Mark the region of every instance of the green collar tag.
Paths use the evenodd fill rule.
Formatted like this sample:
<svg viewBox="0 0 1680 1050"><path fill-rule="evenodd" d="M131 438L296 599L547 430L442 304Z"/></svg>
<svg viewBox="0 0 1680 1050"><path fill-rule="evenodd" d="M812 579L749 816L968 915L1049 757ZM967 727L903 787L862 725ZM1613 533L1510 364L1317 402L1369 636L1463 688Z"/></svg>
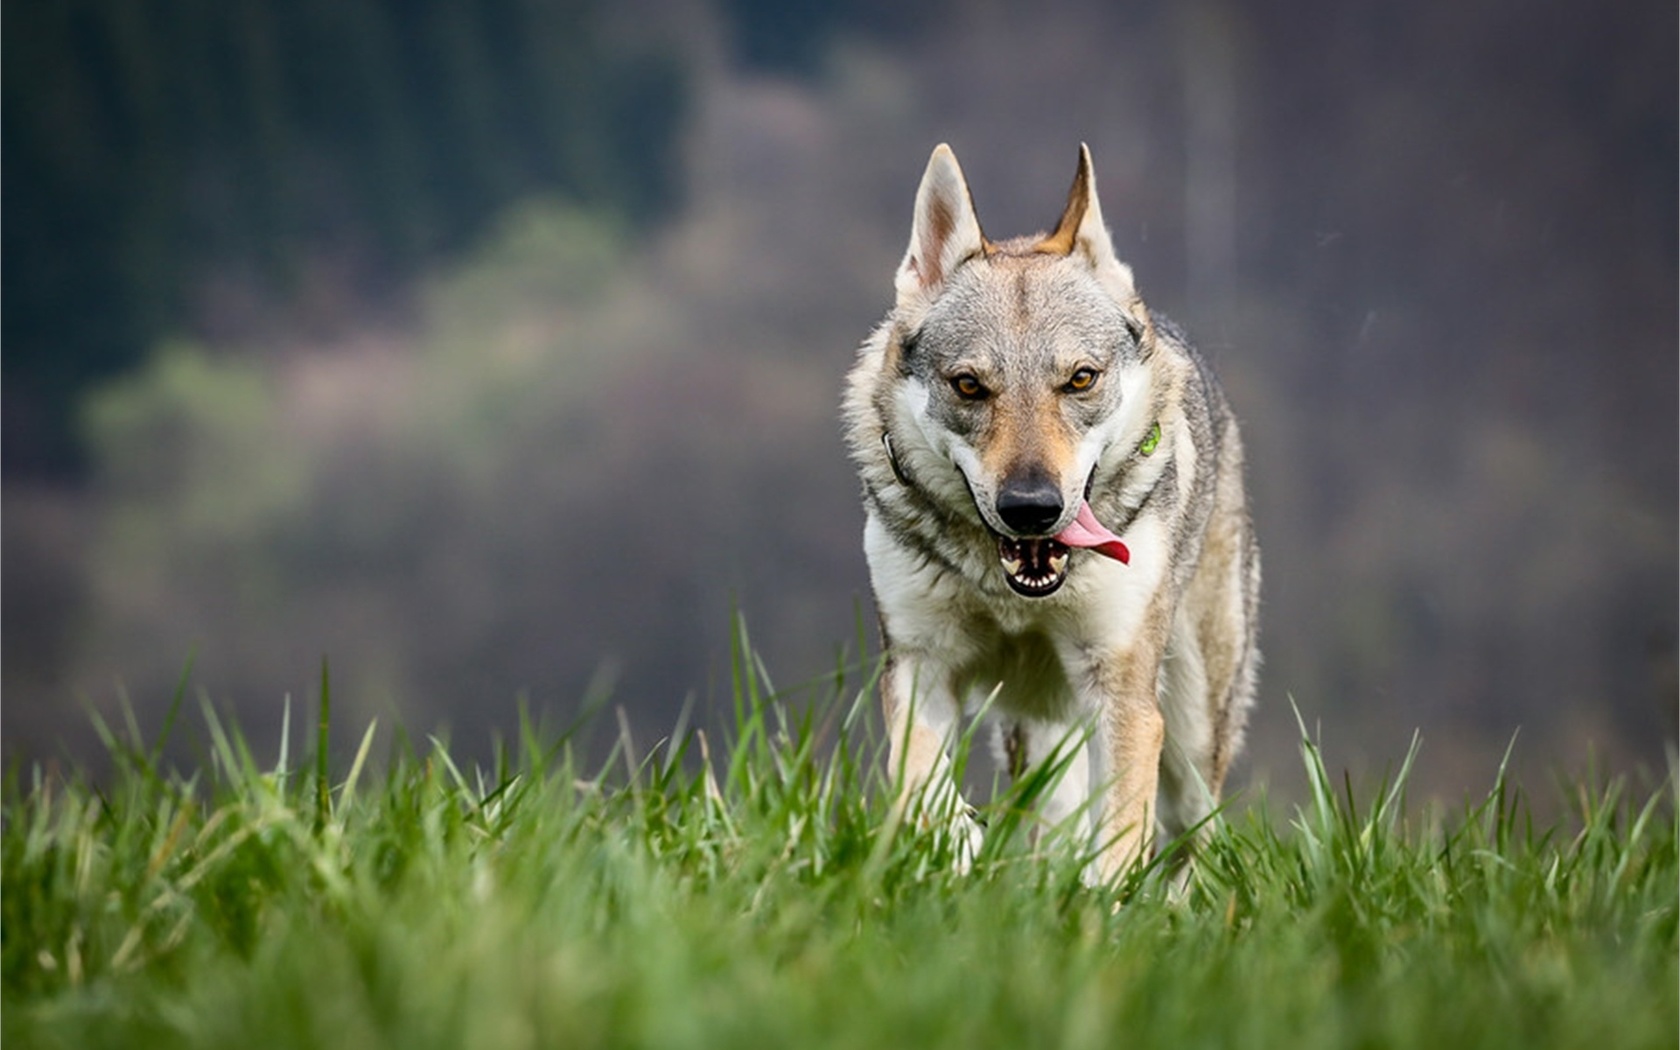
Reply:
<svg viewBox="0 0 1680 1050"><path fill-rule="evenodd" d="M1155 422L1151 427L1149 432L1138 447L1138 453L1142 456L1147 457L1154 451L1159 442L1161 434L1159 423Z"/></svg>

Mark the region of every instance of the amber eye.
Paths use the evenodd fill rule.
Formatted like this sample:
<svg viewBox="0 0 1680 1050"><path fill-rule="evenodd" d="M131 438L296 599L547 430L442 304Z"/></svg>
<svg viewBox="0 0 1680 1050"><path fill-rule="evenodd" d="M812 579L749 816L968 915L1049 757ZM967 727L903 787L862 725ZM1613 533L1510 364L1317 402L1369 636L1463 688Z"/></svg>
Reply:
<svg viewBox="0 0 1680 1050"><path fill-rule="evenodd" d="M1090 389L1097 380L1099 373L1094 369L1087 367L1082 367L1074 372L1063 388L1069 392L1077 392Z"/></svg>
<svg viewBox="0 0 1680 1050"><path fill-rule="evenodd" d="M961 397L967 400L980 400L987 396L988 391L973 375L965 373L954 377L950 380L952 388Z"/></svg>

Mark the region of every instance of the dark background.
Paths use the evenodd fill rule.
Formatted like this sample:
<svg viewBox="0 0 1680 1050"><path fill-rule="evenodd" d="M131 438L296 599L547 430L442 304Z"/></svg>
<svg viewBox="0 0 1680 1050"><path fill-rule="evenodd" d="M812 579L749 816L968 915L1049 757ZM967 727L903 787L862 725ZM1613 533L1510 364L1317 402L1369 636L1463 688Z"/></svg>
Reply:
<svg viewBox="0 0 1680 1050"><path fill-rule="evenodd" d="M1254 781L1292 781L1293 700L1340 760L1362 774L1393 764L1422 730L1421 786L1444 795L1487 785L1514 731L1522 771L1661 768L1676 731L1676 7L1658 3L1036 3L535 2L6 1L3 47L4 749L9 761L92 755L86 710L128 703L154 728L191 653L193 691L234 710L259 748L273 745L285 697L308 704L325 654L342 724L447 725L470 752L515 729L517 701L560 721L606 690L647 742L667 731L687 698L704 719L728 709L730 610L738 607L777 684L795 686L854 658L868 609L855 485L839 440L835 405L855 347L888 305L918 176L934 143L953 143L989 234L1008 237L1054 222L1081 140L1092 144L1105 212L1148 300L1184 324L1217 366L1247 427L1251 489L1266 559L1262 695L1247 772Z"/></svg>

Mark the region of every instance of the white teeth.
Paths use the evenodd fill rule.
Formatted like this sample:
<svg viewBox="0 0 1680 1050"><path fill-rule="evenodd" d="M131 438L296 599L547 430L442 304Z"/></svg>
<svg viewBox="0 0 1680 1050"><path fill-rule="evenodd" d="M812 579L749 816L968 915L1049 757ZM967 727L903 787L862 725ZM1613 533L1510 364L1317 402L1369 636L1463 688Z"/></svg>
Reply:
<svg viewBox="0 0 1680 1050"><path fill-rule="evenodd" d="M1005 557L1001 559L1003 566L1010 575L1019 577L1025 565L1021 559L1009 557Z"/></svg>
<svg viewBox="0 0 1680 1050"><path fill-rule="evenodd" d="M1058 555L1053 555L1048 559L1052 576L1060 576L1066 569L1068 562L1068 554L1060 554Z"/></svg>

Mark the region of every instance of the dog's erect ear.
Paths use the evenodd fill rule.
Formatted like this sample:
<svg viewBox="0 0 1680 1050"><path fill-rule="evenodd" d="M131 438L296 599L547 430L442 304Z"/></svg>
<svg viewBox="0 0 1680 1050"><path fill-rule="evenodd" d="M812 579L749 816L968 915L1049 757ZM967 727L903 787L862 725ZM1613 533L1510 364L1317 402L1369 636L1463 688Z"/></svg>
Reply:
<svg viewBox="0 0 1680 1050"><path fill-rule="evenodd" d="M1089 147L1081 143L1077 170L1063 213L1054 232L1034 246L1034 251L1047 254L1074 256L1086 260L1102 284L1124 305L1136 298L1131 268L1117 258L1108 230L1104 223L1096 189Z"/></svg>
<svg viewBox="0 0 1680 1050"><path fill-rule="evenodd" d="M895 281L900 306L917 301L925 303L935 296L953 272L969 258L984 251L985 243L966 182L954 154L943 142L933 151L916 196L910 244Z"/></svg>

